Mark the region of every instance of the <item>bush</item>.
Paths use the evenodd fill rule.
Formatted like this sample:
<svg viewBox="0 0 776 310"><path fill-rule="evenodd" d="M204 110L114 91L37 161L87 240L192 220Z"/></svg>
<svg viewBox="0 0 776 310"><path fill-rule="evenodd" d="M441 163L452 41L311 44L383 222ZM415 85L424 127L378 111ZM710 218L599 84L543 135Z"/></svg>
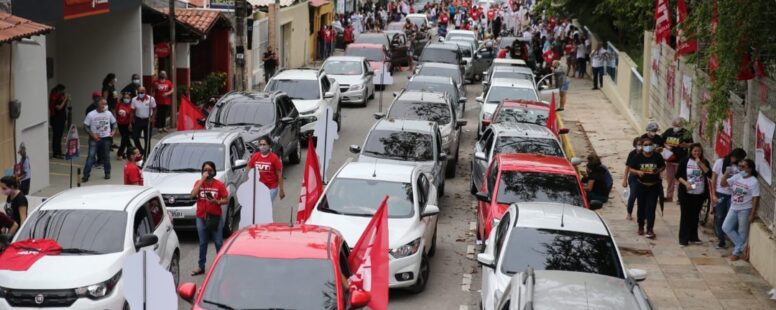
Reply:
<svg viewBox="0 0 776 310"><path fill-rule="evenodd" d="M227 74L223 72L214 72L207 75L204 81L196 81L192 82L190 92L192 103L199 105L206 103L211 98L219 98L221 95L223 90L226 85Z"/></svg>

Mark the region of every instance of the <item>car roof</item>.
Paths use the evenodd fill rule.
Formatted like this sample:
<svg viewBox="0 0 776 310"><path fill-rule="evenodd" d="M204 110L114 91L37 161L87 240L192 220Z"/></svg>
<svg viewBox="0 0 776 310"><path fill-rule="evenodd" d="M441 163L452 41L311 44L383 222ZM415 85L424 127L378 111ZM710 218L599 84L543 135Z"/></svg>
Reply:
<svg viewBox="0 0 776 310"><path fill-rule="evenodd" d="M97 185L93 186L78 187L65 190L46 200L39 208L39 210L99 210L122 211L126 208L131 200L145 192L155 190L149 187L121 185Z"/></svg>
<svg viewBox="0 0 776 310"><path fill-rule="evenodd" d="M233 91L223 95L222 97L217 100L216 107L217 107L224 102L228 102L228 101L238 97L243 97L243 98L247 97L247 99L258 101L260 103L271 103L270 99L275 94L271 92L269 93L265 92L253 91Z"/></svg>
<svg viewBox="0 0 776 310"><path fill-rule="evenodd" d="M469 49L473 49L472 45L470 41L454 40L451 39L444 42L444 44L454 44L460 47L464 47Z"/></svg>
<svg viewBox="0 0 776 310"><path fill-rule="evenodd" d="M413 172L418 167L411 165L394 164L371 162L349 162L344 165L335 177L335 178L342 178L368 180L378 180L390 182L394 182L411 183Z"/></svg>
<svg viewBox="0 0 776 310"><path fill-rule="evenodd" d="M491 125L493 132L500 136L519 136L531 138L541 138L557 140L557 139L554 133L550 129L545 126L527 123L496 123Z"/></svg>
<svg viewBox="0 0 776 310"><path fill-rule="evenodd" d="M396 99L396 101L407 101L428 102L443 103L447 103L445 95L437 92L410 91L405 91L399 95Z"/></svg>
<svg viewBox="0 0 776 310"><path fill-rule="evenodd" d="M372 130L395 131L408 131L426 133L432 133L433 127L435 123L434 122L419 120L410 120L382 119L377 122Z"/></svg>
<svg viewBox="0 0 776 310"><path fill-rule="evenodd" d="M363 36L377 36L381 35L387 37L387 34L383 32L365 32L358 35L360 36L358 37Z"/></svg>
<svg viewBox="0 0 776 310"><path fill-rule="evenodd" d="M529 153L501 153L496 155L499 163L499 170L504 171L537 172L567 175L576 175L576 171L574 167L566 158Z"/></svg>
<svg viewBox="0 0 776 310"><path fill-rule="evenodd" d="M450 34L469 34L473 36L476 36L476 34L474 31L468 30L450 30L446 33L449 35Z"/></svg>
<svg viewBox="0 0 776 310"><path fill-rule="evenodd" d="M428 45L423 49L436 49L455 50L459 50L459 47L456 45L441 43L432 43Z"/></svg>
<svg viewBox="0 0 776 310"><path fill-rule="evenodd" d="M541 101L528 100L524 99L507 99L501 102L502 108L507 107L524 107L541 108L545 110L549 110L549 106L545 103Z"/></svg>
<svg viewBox="0 0 776 310"><path fill-rule="evenodd" d="M365 61L366 59L365 57L359 56L331 56L326 59L326 61L332 60L330 61Z"/></svg>
<svg viewBox="0 0 776 310"><path fill-rule="evenodd" d="M522 59L513 59L501 58L497 58L493 60L493 64L513 64L525 66L527 65L525 61Z"/></svg>
<svg viewBox="0 0 776 310"><path fill-rule="evenodd" d="M260 258L293 259L325 259L329 258L331 247L337 246L336 242L343 240L340 234L333 228L308 224L291 226L285 223L273 223L275 224L256 225L250 226L240 230L233 239L224 253L228 255L250 256Z"/></svg>
<svg viewBox="0 0 776 310"><path fill-rule="evenodd" d="M490 83L490 87L498 86L501 87L527 88L533 89L535 84L530 80L523 79L503 78L495 78Z"/></svg>
<svg viewBox="0 0 776 310"><path fill-rule="evenodd" d="M314 69L289 69L278 72L272 79L283 79L281 80L289 79L312 80L317 80L319 75L319 71Z"/></svg>
<svg viewBox="0 0 776 310"><path fill-rule="evenodd" d="M421 69L428 67L429 68L440 68L454 70L460 70L458 65L445 63L431 62L427 62L422 64Z"/></svg>
<svg viewBox="0 0 776 310"><path fill-rule="evenodd" d="M516 207L517 213L517 221L514 227L520 227L578 232L606 236L610 235L608 230L603 221L596 212L583 207L553 202L524 202L511 205Z"/></svg>
<svg viewBox="0 0 776 310"><path fill-rule="evenodd" d="M528 67L516 66L496 66L494 67L493 68L493 72L516 72L530 74L530 75L534 75L533 71L529 68Z"/></svg>
<svg viewBox="0 0 776 310"><path fill-rule="evenodd" d="M381 44L371 43L351 43L349 44L348 44L347 48L355 48L374 49L381 49L381 51L384 47L385 46Z"/></svg>
<svg viewBox="0 0 776 310"><path fill-rule="evenodd" d="M553 270L535 270L534 275L534 282L532 303L535 309L565 309L573 307L586 305L588 309L617 310L640 309L631 288L624 279L598 274L582 272ZM512 277L511 284L512 292L516 293L522 285L523 273L519 273ZM607 298L598 298L605 295Z"/></svg>
<svg viewBox="0 0 776 310"><path fill-rule="evenodd" d="M219 128L216 128L208 130L200 130L178 131L167 134L159 143L207 143L222 144L226 141L232 140L234 136L239 136L241 132L241 129Z"/></svg>
<svg viewBox="0 0 776 310"><path fill-rule="evenodd" d="M439 76L419 75L415 75L411 77L410 82L419 82L434 83L449 84L453 84L454 86L454 82L452 78L447 76Z"/></svg>

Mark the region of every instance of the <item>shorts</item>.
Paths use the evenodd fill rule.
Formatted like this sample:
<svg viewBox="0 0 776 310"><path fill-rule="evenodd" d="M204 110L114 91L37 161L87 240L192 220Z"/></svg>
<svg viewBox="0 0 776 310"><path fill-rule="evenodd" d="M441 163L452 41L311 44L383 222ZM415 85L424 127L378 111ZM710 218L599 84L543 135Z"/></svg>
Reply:
<svg viewBox="0 0 776 310"><path fill-rule="evenodd" d="M563 92L567 92L569 90L570 86L570 80L567 80L560 86L559 91Z"/></svg>

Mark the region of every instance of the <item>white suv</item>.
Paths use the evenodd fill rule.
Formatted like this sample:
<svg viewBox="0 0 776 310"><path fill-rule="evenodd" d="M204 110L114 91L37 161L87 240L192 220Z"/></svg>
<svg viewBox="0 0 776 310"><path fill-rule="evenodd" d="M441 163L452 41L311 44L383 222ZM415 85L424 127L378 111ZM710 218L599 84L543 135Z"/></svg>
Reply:
<svg viewBox="0 0 776 310"><path fill-rule="evenodd" d="M217 172L215 178L224 183L229 193L228 204L222 207L223 211L225 237L235 231L239 223L240 206L236 198L236 188L247 179L246 166L251 154L246 148L239 129L213 129L205 131L191 131L177 132L169 134L156 144L144 164L142 173L145 185L154 187L160 190L173 218L176 229L183 228L194 228L196 216L196 198L191 197L191 191L196 181L201 178L201 167L205 161L212 161L216 166Z"/></svg>
<svg viewBox="0 0 776 310"><path fill-rule="evenodd" d="M160 265L170 270L177 286L179 278L179 263L180 253L179 242L159 191L150 187L115 185L102 185L76 188L64 191L50 198L33 211L20 229L14 241L30 239L53 239L63 248L61 254L42 257L25 271L0 270L0 309L52 307L59 309L128 309L123 292L122 266L125 258L140 251L154 251L160 258Z"/></svg>
<svg viewBox="0 0 776 310"><path fill-rule="evenodd" d="M338 130L342 128L341 119L341 111L340 106L341 92L338 82L329 78L325 72L312 69L289 69L281 71L272 77L265 88L265 92L281 91L287 94L292 100L300 115L299 118L302 124L301 135L305 137L314 130L315 122L322 117L326 105L330 106L334 112L333 119L338 123Z"/></svg>

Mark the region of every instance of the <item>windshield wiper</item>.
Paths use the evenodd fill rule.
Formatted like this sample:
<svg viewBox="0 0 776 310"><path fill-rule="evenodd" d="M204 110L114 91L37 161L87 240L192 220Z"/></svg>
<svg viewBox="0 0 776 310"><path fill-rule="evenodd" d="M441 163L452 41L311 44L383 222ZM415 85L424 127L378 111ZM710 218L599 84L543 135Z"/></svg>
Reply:
<svg viewBox="0 0 776 310"><path fill-rule="evenodd" d="M220 122L214 121L210 121L211 124L218 127L222 126L226 126L226 124Z"/></svg>
<svg viewBox="0 0 776 310"><path fill-rule="evenodd" d="M104 253L92 250L77 248L65 248L61 250L61 253L74 254L102 254Z"/></svg>
<svg viewBox="0 0 776 310"><path fill-rule="evenodd" d="M225 125L228 126L254 126L259 127L262 125L257 123L237 122L239 123L232 123Z"/></svg>
<svg viewBox="0 0 776 310"><path fill-rule="evenodd" d="M198 172L202 170L195 168L179 168L177 169L170 169L167 171L172 172Z"/></svg>
<svg viewBox="0 0 776 310"><path fill-rule="evenodd" d="M204 303L211 304L217 306L222 309L235 310L237 310L236 309L232 307L221 303L215 302L209 300L203 299L202 302Z"/></svg>
<svg viewBox="0 0 776 310"><path fill-rule="evenodd" d="M159 166L148 166L145 168L156 170L160 172L169 172L169 169Z"/></svg>

